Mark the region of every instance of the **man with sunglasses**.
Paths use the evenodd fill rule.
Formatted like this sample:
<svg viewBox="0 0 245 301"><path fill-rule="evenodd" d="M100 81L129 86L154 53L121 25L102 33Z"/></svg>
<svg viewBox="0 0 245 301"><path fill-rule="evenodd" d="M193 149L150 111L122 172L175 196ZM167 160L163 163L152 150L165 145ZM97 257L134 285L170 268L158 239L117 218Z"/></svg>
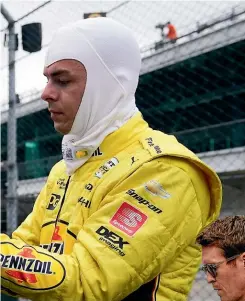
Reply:
<svg viewBox="0 0 245 301"><path fill-rule="evenodd" d="M214 290L216 290L222 301L245 301L245 216L229 216L217 220L209 226L197 237L197 241L202 247L202 251L203 265L201 269L206 273L208 283L213 285Z"/></svg>

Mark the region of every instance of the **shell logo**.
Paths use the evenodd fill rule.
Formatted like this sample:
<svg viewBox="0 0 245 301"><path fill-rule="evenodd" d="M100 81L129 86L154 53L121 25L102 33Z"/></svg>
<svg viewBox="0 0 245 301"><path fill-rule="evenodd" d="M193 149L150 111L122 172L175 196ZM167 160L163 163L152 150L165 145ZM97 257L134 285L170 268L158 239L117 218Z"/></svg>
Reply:
<svg viewBox="0 0 245 301"><path fill-rule="evenodd" d="M166 191L165 191L160 183L154 180L151 180L144 184L145 189L150 193L155 196L158 196L164 199L167 199L171 197L171 195Z"/></svg>

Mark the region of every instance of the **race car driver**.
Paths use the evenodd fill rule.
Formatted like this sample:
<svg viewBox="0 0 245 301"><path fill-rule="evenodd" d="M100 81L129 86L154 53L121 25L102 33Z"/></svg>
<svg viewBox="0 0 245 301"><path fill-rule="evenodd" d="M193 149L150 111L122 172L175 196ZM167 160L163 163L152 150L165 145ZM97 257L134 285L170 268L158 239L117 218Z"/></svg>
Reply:
<svg viewBox="0 0 245 301"><path fill-rule="evenodd" d="M138 84L141 62L139 47L131 31L123 25L109 18L94 18L76 22L63 27L57 31L48 49L44 70L48 82L41 96L47 103L56 130L64 135L62 143L63 159L52 168L46 183L36 201L32 212L11 236L1 234L1 260L2 292L39 301L50 300L75 301L166 300L182 301L186 299L200 262L200 249L195 242L197 234L218 216L221 204L221 183L215 172L199 160L197 156L177 141L174 137L152 129L144 120L135 103L135 92Z"/></svg>

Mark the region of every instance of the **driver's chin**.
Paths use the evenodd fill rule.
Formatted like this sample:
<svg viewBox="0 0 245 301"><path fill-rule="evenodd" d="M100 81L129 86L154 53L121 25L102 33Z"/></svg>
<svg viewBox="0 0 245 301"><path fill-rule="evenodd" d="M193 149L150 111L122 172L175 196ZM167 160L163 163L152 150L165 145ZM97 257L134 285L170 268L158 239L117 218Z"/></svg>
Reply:
<svg viewBox="0 0 245 301"><path fill-rule="evenodd" d="M236 301L236 299L232 299L228 296L226 295L228 294L224 293L225 292L221 290L218 292L218 296L219 296L221 301Z"/></svg>
<svg viewBox="0 0 245 301"><path fill-rule="evenodd" d="M70 126L67 124L62 123L54 122L54 127L56 131L63 135L67 135L70 131L71 130L71 126Z"/></svg>

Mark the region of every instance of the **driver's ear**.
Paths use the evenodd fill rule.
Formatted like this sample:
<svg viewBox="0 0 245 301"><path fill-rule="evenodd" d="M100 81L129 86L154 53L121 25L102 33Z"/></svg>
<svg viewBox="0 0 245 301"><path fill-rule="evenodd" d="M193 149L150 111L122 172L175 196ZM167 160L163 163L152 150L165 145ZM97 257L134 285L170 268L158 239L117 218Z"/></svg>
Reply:
<svg viewBox="0 0 245 301"><path fill-rule="evenodd" d="M245 252L244 251L241 255L242 257L244 270L245 268Z"/></svg>

